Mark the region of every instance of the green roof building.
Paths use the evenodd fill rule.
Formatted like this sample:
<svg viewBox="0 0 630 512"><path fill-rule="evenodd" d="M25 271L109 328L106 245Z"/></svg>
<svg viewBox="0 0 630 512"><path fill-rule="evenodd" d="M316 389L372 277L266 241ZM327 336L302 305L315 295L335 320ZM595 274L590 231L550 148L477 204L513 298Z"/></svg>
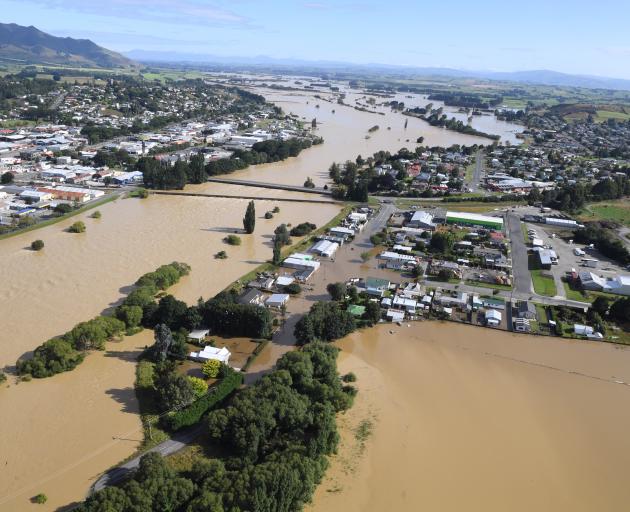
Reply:
<svg viewBox="0 0 630 512"><path fill-rule="evenodd" d="M499 217L494 217L465 212L446 212L446 220L447 224L457 224L461 225L483 227L498 230L503 230L503 219Z"/></svg>

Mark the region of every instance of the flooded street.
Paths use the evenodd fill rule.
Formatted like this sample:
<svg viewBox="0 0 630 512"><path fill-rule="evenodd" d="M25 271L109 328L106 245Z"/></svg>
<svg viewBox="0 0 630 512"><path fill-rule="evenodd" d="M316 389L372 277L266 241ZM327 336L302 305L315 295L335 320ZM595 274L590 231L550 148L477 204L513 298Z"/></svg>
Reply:
<svg viewBox="0 0 630 512"><path fill-rule="evenodd" d="M442 511L583 511L624 509L630 498L625 469L630 465L630 411L627 406L630 388L614 381L630 382L630 350L600 343L531 337L454 324L432 322L400 327L389 325L355 334L341 341L340 372L353 371L358 377L359 394L354 408L340 418L343 443L315 497L311 511L348 512L437 510ZM372 426L372 435L361 445L355 434L362 422Z"/></svg>

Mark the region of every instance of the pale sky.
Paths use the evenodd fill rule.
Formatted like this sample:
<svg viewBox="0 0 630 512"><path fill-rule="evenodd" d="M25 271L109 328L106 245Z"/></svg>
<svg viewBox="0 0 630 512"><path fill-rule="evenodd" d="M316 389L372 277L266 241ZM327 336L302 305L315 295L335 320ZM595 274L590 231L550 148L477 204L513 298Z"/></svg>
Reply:
<svg viewBox="0 0 630 512"><path fill-rule="evenodd" d="M135 49L249 57L263 55L271 57L342 61L362 64L372 63L505 71L541 69L630 79L630 1L612 0L587 1L581 0L531 0L524 2L489 0L376 1L370 0L345 1L241 0L0 0L2 21L35 26L54 35L88 38L110 49L124 51Z"/></svg>

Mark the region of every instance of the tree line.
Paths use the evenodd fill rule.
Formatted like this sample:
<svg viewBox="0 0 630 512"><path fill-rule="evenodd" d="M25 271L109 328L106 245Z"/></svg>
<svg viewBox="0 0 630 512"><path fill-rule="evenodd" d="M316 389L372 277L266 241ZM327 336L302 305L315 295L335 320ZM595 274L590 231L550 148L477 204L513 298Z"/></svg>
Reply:
<svg viewBox="0 0 630 512"><path fill-rule="evenodd" d="M172 189L182 189L188 183L197 184L205 182L208 176L230 173L240 169L244 169L251 165L280 161L290 157L297 156L302 150L322 142L322 138L313 140L307 139L295 138L284 141L271 140L255 143L251 150L236 149L230 157L211 161L206 164L202 153L191 156L189 161L182 159L177 160L174 164L160 161L153 157L143 157L139 159L135 169L143 173L144 185L148 188L165 190Z"/></svg>
<svg viewBox="0 0 630 512"><path fill-rule="evenodd" d="M16 364L18 375L29 374L36 378L42 378L73 369L82 362L87 350L104 350L106 341L138 327L142 321L143 309L136 304L140 302L155 302L155 295L176 283L181 277L189 273L190 267L183 263L174 262L160 267L155 271L144 275L136 282L137 288L128 295L121 305L117 307L113 316L103 315L77 325L65 334L51 339L36 348L31 359L19 359Z"/></svg>

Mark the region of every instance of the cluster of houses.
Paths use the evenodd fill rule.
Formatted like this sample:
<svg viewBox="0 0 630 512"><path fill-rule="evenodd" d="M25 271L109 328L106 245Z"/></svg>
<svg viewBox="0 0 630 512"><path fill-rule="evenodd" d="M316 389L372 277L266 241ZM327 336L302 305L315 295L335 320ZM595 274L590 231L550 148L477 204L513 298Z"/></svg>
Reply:
<svg viewBox="0 0 630 512"><path fill-rule="evenodd" d="M503 218L464 212L452 212L435 208L430 210L417 210L393 215L388 223L389 231L388 248L379 255L384 267L393 270L409 271L426 261L425 271L429 274L437 274L442 270L448 270L456 278L460 279L466 277L471 280L510 285L511 262L508 257L508 242L504 234ZM453 247L453 253L447 257L429 249L434 232L456 232L458 238ZM473 268L484 269L482 273L471 273Z"/></svg>
<svg viewBox="0 0 630 512"><path fill-rule="evenodd" d="M461 180L465 174L465 167L471 163L471 157L461 152L450 151L445 153L427 150L413 159L401 159L397 161L402 167L402 175L406 178L410 178L409 188L421 192L430 189L435 192L461 192ZM375 168L376 174L380 176L390 175L392 180L398 180L401 175L401 170L391 164L384 164Z"/></svg>
<svg viewBox="0 0 630 512"><path fill-rule="evenodd" d="M534 139L534 143L527 146L511 146L496 148L488 154L488 170L483 184L486 188L493 191L511 193L528 193L533 187L542 192L565 184L569 185L579 182L590 182L613 176L621 171L624 161L617 158L593 158L594 153L600 151L603 146L611 148L627 146L627 140L630 130L627 126L621 124L611 127L605 124L561 123L548 118L540 118L546 128L528 130ZM602 132L590 139L585 135L590 131ZM587 155L588 159L580 158Z"/></svg>
<svg viewBox="0 0 630 512"><path fill-rule="evenodd" d="M518 332L532 332L533 322L537 322L537 313L535 305L531 301L519 300L512 302L500 298L461 291L453 291L435 287L430 287L413 282L398 284L384 278L368 277L364 279L351 280L348 285L356 286L359 292L364 292L374 301L378 301L381 307L382 315L387 321L398 322L418 320L432 315L436 317ZM359 316L363 313L364 307L350 305L348 311ZM509 326L510 317L512 321Z"/></svg>

